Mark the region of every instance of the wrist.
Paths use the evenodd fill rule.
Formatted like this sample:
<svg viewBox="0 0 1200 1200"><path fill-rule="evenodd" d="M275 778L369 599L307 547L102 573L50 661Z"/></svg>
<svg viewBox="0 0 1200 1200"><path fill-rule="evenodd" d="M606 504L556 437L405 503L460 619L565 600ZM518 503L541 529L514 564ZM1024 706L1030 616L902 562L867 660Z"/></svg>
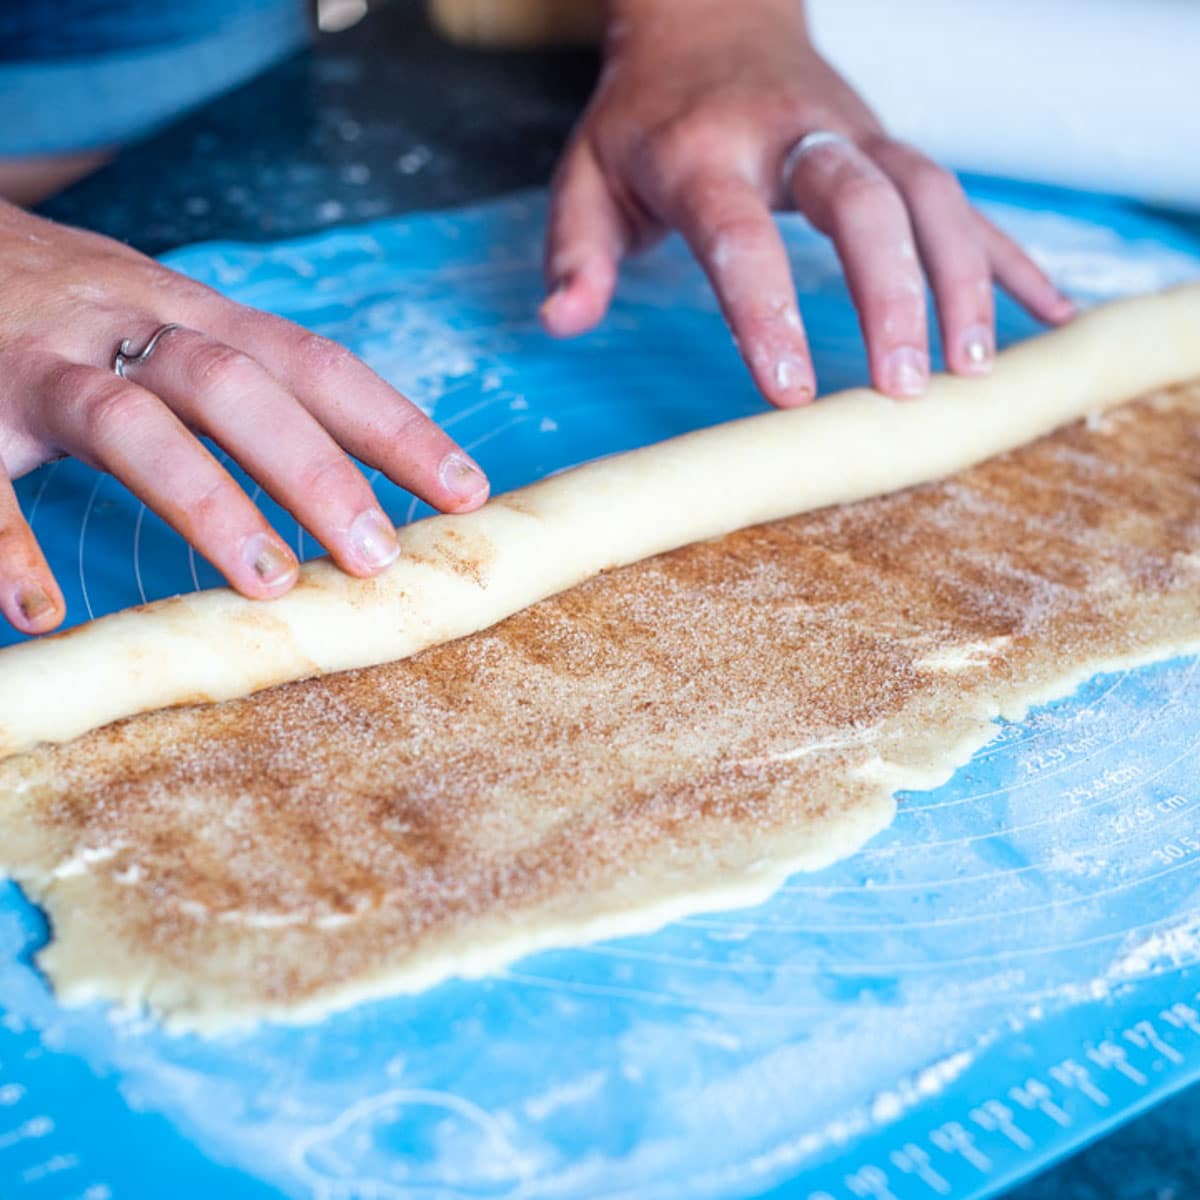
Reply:
<svg viewBox="0 0 1200 1200"><path fill-rule="evenodd" d="M603 0L606 45L610 51L631 37L663 39L675 36L690 39L708 30L721 36L765 25L786 29L789 36L807 41L808 33L805 0L737 0L736 8L727 0Z"/></svg>
<svg viewBox="0 0 1200 1200"><path fill-rule="evenodd" d="M710 13L728 14L731 0L602 0L606 23L643 19L689 20L703 19ZM754 16L760 13L773 13L805 23L805 0L737 0L738 15Z"/></svg>

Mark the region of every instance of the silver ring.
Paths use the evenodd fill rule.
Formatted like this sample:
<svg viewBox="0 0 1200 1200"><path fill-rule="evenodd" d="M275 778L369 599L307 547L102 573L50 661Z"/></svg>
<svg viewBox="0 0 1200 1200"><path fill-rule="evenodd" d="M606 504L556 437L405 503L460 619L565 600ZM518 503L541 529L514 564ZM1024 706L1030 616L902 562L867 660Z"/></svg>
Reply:
<svg viewBox="0 0 1200 1200"><path fill-rule="evenodd" d="M167 334L183 327L176 323L169 323L158 328L153 334L140 352L134 354L132 339L127 338L122 341L114 355L112 363L112 369L119 378L127 378L127 367L144 364L150 358L161 339Z"/></svg>
<svg viewBox="0 0 1200 1200"><path fill-rule="evenodd" d="M822 146L829 145L841 145L853 148L854 143L846 135L830 130L816 130L808 133L798 140L787 153L782 166L782 179L785 192L790 190L793 176L800 159L806 154Z"/></svg>

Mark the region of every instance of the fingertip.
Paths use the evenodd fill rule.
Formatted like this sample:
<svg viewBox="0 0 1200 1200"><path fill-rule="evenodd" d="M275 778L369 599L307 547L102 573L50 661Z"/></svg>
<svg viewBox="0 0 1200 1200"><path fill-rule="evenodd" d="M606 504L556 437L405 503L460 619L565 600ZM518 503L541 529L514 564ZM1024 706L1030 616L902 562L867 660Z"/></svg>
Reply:
<svg viewBox="0 0 1200 1200"><path fill-rule="evenodd" d="M50 632L61 624L65 616L65 604L57 586L52 580L32 577L17 581L3 606L3 612L15 629L30 635L38 635Z"/></svg>
<svg viewBox="0 0 1200 1200"><path fill-rule="evenodd" d="M982 377L992 373L995 357L995 335L992 325L981 323L969 327L961 332L947 352L948 365L955 374L967 377Z"/></svg>
<svg viewBox="0 0 1200 1200"><path fill-rule="evenodd" d="M764 397L776 408L797 408L811 403L816 395L817 381L801 317L794 303L785 302L771 308L765 318L762 313L732 313L731 326L734 340Z"/></svg>
<svg viewBox="0 0 1200 1200"><path fill-rule="evenodd" d="M805 407L811 404L815 398L815 389L795 389L788 392L768 396L768 399L773 406L780 409L792 409Z"/></svg>
<svg viewBox="0 0 1200 1200"><path fill-rule="evenodd" d="M1064 294L1035 264L1029 263L1028 278L1015 274L1011 279L1001 277L1001 283L1031 314L1044 323L1050 325L1064 324L1078 315L1079 309L1075 302Z"/></svg>
<svg viewBox="0 0 1200 1200"><path fill-rule="evenodd" d="M930 369L928 355L916 347L904 346L890 352L874 373L875 385L879 391L895 399L913 399L924 394L928 386Z"/></svg>
<svg viewBox="0 0 1200 1200"><path fill-rule="evenodd" d="M563 338L571 336L572 329L570 321L570 305L564 290L560 288L551 293L543 302L538 312L539 320L544 331L552 337Z"/></svg>
<svg viewBox="0 0 1200 1200"><path fill-rule="evenodd" d="M360 513L351 523L346 533L338 563L355 576L366 578L379 574L397 560L401 552L394 525L380 508L372 507Z"/></svg>
<svg viewBox="0 0 1200 1200"><path fill-rule="evenodd" d="M481 491L471 498L455 502L447 511L459 514L475 511L484 506L490 497L490 486L485 486Z"/></svg>
<svg viewBox="0 0 1200 1200"><path fill-rule="evenodd" d="M441 493L436 505L444 512L458 513L472 511L482 506L490 496L490 482L481 468L461 450L455 449L443 458L438 469L438 481Z"/></svg>
<svg viewBox="0 0 1200 1200"><path fill-rule="evenodd" d="M604 289L588 286L586 279L578 278L557 287L543 303L539 311L540 320L545 331L553 337L564 338L574 337L589 331L601 321L607 310L609 295Z"/></svg>
<svg viewBox="0 0 1200 1200"><path fill-rule="evenodd" d="M299 563L295 555L277 535L257 532L242 539L237 565L226 573L231 584L241 593L252 599L274 599L289 592L299 578Z"/></svg>
<svg viewBox="0 0 1200 1200"><path fill-rule="evenodd" d="M990 256L995 279L1011 296L1036 318L1047 324L1056 325L1064 324L1079 314L1079 308L1075 301L1061 291L1044 269L1027 254L1003 231L988 222L983 221L984 234L990 246Z"/></svg>
<svg viewBox="0 0 1200 1200"><path fill-rule="evenodd" d="M1050 323L1058 325L1067 323L1079 315L1079 307L1073 300L1056 289L1048 306L1047 319Z"/></svg>
<svg viewBox="0 0 1200 1200"><path fill-rule="evenodd" d="M1076 304L1066 297L1056 293L1050 293L1049 295L1036 298L1027 298L1022 301L1024 307L1038 320L1048 326L1057 327L1068 323L1080 314Z"/></svg>
<svg viewBox="0 0 1200 1200"><path fill-rule="evenodd" d="M816 381L811 362L807 357L789 353L778 356L771 369L763 391L770 403L779 408L793 408L802 407L812 402L816 392Z"/></svg>

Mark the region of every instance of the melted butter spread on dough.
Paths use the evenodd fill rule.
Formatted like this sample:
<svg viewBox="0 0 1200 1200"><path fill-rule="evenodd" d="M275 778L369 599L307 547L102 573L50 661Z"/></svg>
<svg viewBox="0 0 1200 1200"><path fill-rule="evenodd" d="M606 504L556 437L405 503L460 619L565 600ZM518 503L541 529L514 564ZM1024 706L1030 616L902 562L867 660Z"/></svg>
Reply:
<svg viewBox="0 0 1200 1200"><path fill-rule="evenodd" d="M676 914L759 899L791 870L816 868L852 851L891 820L893 789L936 785L990 736L990 720L1066 690L1096 669L1200 647L1200 385L1141 401L1100 422L1082 423L940 484L764 525L610 572L469 637L394 664L290 684L238 701L152 713L0 763L0 861L50 913L55 937L41 961L67 995L147 1002L185 1024L213 1024L254 1015L309 1016L326 1007L492 968L532 948L652 926ZM479 569L487 548L466 546L456 569Z"/></svg>

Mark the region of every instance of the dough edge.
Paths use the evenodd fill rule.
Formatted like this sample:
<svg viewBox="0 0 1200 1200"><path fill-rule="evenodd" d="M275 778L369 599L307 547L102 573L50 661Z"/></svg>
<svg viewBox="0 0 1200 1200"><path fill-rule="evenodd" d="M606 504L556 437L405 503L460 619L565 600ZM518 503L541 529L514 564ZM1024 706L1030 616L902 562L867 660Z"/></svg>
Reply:
<svg viewBox="0 0 1200 1200"><path fill-rule="evenodd" d="M397 965L380 969L300 1003L231 1003L216 989L186 991L146 973L144 962L126 957L124 948L98 938L86 919L76 928L77 904L45 875L18 872L17 881L49 915L53 937L36 955L37 967L53 979L57 999L69 1008L92 1003L110 1004L136 1018L149 1012L173 1035L223 1036L247 1030L264 1021L286 1026L308 1025L359 1005L422 992L451 980L474 980L493 975L538 981L510 968L531 955L654 933L684 917L754 908L766 902L795 874L821 870L857 852L891 825L897 811L896 792L932 790L944 784L999 732L998 719L1019 722L1035 707L1069 696L1091 678L1200 653L1199 641L1157 643L1128 655L1078 664L1034 690L1014 683L1004 697L964 722L966 730L923 766L873 762L869 780L875 785L872 797L836 815L819 842L806 841L804 853L765 858L737 878L724 878L710 886L622 904L581 920L566 914L554 922L535 912L514 925L496 925L489 939L477 927L469 939L452 938Z"/></svg>

